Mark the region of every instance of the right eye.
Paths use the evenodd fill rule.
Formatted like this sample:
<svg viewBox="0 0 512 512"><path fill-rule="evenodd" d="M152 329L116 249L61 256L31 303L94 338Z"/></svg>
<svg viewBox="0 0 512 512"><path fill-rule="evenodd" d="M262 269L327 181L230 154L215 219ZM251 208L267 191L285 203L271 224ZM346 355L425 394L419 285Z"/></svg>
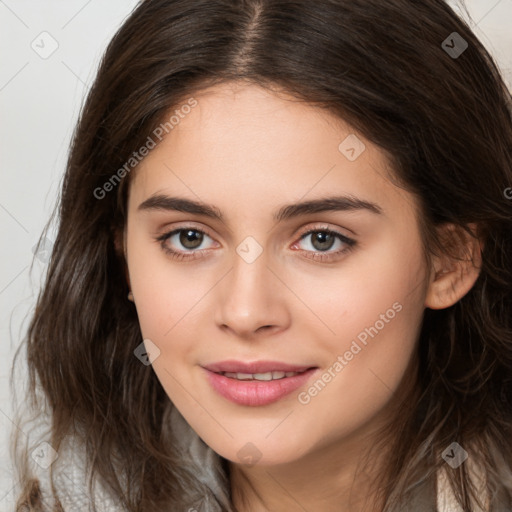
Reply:
<svg viewBox="0 0 512 512"><path fill-rule="evenodd" d="M191 226L186 227L173 230L162 235L156 239L161 242L162 249L174 258L181 260L186 259L194 259L208 249L199 249L207 239L212 240L210 236L204 231Z"/></svg>

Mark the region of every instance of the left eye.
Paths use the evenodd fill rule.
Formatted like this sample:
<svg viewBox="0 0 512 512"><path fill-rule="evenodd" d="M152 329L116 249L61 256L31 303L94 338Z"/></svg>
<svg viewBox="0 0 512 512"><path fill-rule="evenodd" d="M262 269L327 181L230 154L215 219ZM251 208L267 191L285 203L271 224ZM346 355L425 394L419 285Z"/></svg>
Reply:
<svg viewBox="0 0 512 512"><path fill-rule="evenodd" d="M343 250L344 246L348 246L347 248L353 245L354 241L337 232L329 230L315 230L311 230L301 236L301 241L310 239L309 248L303 249L321 252L325 252L334 249L339 249ZM337 242L337 248L335 246Z"/></svg>

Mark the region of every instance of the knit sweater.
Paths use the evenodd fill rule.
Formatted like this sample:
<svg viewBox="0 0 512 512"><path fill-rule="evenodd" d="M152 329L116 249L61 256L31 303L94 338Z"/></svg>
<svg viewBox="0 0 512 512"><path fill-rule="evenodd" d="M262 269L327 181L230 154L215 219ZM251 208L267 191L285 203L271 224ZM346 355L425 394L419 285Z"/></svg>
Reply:
<svg viewBox="0 0 512 512"><path fill-rule="evenodd" d="M222 466L220 456L207 446L174 407L170 415L172 428L177 440L182 457L183 464L204 486L204 492L200 502L186 508L183 512L221 512L223 506L225 510L230 510L230 491ZM90 499L87 490L86 476L79 462L79 452L71 449L66 454L60 453L57 460L67 461L60 465L55 461L54 476L60 499L65 512L88 512ZM488 509L488 499L484 510L474 505L470 511L464 511L457 505L452 492L447 483L446 470L438 473L435 483L425 482L417 487L411 502L407 508L407 512L508 512L512 512L512 505L508 500L505 504L496 506L490 511ZM121 507L99 482L95 485L95 498L101 512L123 512ZM50 489L48 469L36 468L36 475L40 481L45 504L50 507L52 503ZM470 468L474 476L483 488L484 479L474 468ZM173 512L182 512L172 507ZM469 458L465 463L472 464Z"/></svg>

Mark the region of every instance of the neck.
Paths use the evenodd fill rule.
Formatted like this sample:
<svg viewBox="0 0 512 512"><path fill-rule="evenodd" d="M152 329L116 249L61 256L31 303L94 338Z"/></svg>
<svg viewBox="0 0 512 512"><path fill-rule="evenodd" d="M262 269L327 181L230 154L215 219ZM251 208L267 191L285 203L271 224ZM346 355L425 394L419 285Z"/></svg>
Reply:
<svg viewBox="0 0 512 512"><path fill-rule="evenodd" d="M363 446L368 447L368 438L362 435L359 440L348 439L344 442L330 443L293 462L270 466L256 466L249 467L233 463L229 463L230 471L232 500L237 512L282 512L310 510L317 512L374 512L382 509L383 504L376 495L374 481L387 455L381 451L379 460L375 457L367 458Z"/></svg>

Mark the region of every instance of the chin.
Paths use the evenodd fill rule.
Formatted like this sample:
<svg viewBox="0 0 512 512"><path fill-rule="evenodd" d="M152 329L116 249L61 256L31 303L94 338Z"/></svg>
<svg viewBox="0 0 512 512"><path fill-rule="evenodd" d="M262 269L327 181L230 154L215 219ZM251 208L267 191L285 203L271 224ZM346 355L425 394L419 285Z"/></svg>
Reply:
<svg viewBox="0 0 512 512"><path fill-rule="evenodd" d="M304 448L304 443L294 440L290 440L290 436L281 437L277 436L272 440L264 438L266 434L261 434L258 436L239 436L227 443L207 443L214 451L224 458L236 464L251 466L264 466L268 467L292 463L304 456L307 452Z"/></svg>

